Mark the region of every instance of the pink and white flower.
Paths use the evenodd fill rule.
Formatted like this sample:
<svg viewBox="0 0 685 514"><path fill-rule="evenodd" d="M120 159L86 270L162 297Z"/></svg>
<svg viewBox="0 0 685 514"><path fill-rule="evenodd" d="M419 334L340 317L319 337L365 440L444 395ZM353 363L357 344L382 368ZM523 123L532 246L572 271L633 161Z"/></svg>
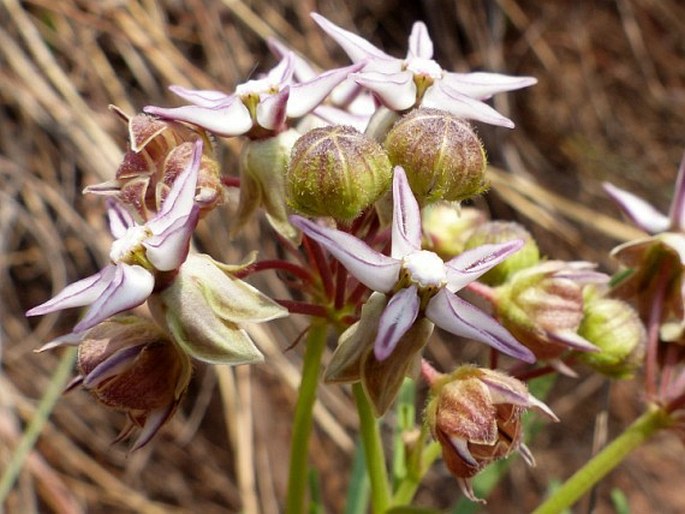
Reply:
<svg viewBox="0 0 685 514"><path fill-rule="evenodd" d="M174 271L184 262L188 253L191 236L198 220L199 208L194 201L198 173L202 151L202 141L196 141L192 158L186 168L176 179L158 213L141 226L119 204L113 203L108 210L110 230L116 239L111 246L110 263L97 273L68 286L50 300L29 310L27 316L43 315L68 308L90 306L84 317L74 328L74 333L81 333L114 315L141 305L153 293L158 273Z"/></svg>
<svg viewBox="0 0 685 514"><path fill-rule="evenodd" d="M522 241L516 240L504 243L483 245L465 252L446 262L433 252L421 249L421 218L418 204L409 186L404 170L399 166L394 169L393 190L394 210L393 214L391 255L387 256L371 248L367 244L348 233L320 226L314 222L298 216L291 216L291 222L333 254L350 273L370 289L386 294L390 298L380 318L378 330L374 345L374 354L379 361L386 359L393 351L401 338L414 324L420 316L424 316L439 327L456 335L479 340L508 355L530 362L534 360L533 354L516 340L509 332L490 316L455 294L522 246Z"/></svg>

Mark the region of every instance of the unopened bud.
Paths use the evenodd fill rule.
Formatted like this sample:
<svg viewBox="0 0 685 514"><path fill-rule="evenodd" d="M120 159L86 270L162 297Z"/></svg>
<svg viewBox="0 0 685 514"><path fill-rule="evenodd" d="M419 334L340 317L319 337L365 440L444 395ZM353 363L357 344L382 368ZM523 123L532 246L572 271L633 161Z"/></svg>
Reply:
<svg viewBox="0 0 685 514"><path fill-rule="evenodd" d="M580 360L597 371L613 378L623 379L632 377L642 363L645 351L646 331L636 312L629 304L615 299L598 297L587 301L584 309L585 315L579 328L578 333L599 348L599 352L577 354Z"/></svg>
<svg viewBox="0 0 685 514"><path fill-rule="evenodd" d="M466 242L476 228L487 221L483 212L477 209L468 207L462 207L456 202L438 202L425 206L422 210L422 225L423 233L426 239L425 248L435 252L446 261L464 252Z"/></svg>
<svg viewBox="0 0 685 514"><path fill-rule="evenodd" d="M534 408L552 419L557 420L549 408L529 394L525 384L498 371L467 366L462 366L449 375L441 375L431 386L432 396L426 408L426 420L435 439L440 443L444 462L467 496L474 501L478 501L471 488L470 479L493 461L509 456L512 452L519 450L529 464L533 464L532 457L522 441L521 415L529 408Z"/></svg>
<svg viewBox="0 0 685 514"><path fill-rule="evenodd" d="M218 164L214 156L211 142L208 135L202 129L196 128L177 122L159 119L147 114L140 114L129 116L116 107L111 106L112 110L128 124L129 147L116 173L115 180L87 187L84 192L115 196L143 221L150 219L157 213L177 177L187 166L192 157L195 141L203 139L203 153L199 167L195 202L199 205L201 214L210 210L223 201L223 191Z"/></svg>
<svg viewBox="0 0 685 514"><path fill-rule="evenodd" d="M486 158L481 142L468 122L449 113L434 109L415 109L398 121L389 132L385 140L384 145L392 164L401 166L405 169L409 183L419 203L425 205L441 200L460 201L484 192L488 186L485 180Z"/></svg>
<svg viewBox="0 0 685 514"><path fill-rule="evenodd" d="M294 145L286 177L286 193L288 205L296 211L308 216L329 216L343 223L352 221L371 205L389 188L392 178L392 169L389 159L380 145L354 128L347 126L329 126L311 130L301 137Z"/></svg>
<svg viewBox="0 0 685 514"><path fill-rule="evenodd" d="M502 284L517 271L536 265L540 260L539 248L529 232L521 225L515 222L499 221L491 221L481 225L475 229L465 245L465 249L470 249L486 244L492 244L503 243L517 239L524 242L524 246L518 251L494 267L478 279L490 286L497 286Z"/></svg>

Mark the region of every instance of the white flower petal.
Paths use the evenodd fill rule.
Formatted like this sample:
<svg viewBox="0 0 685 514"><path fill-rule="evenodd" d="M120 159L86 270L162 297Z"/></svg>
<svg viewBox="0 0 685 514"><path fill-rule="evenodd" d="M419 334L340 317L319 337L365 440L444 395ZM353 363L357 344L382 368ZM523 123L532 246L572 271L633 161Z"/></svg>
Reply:
<svg viewBox="0 0 685 514"><path fill-rule="evenodd" d="M109 203L107 211L110 231L113 236L118 239L124 236L129 228L135 225L135 222L127 210L126 211L119 202L113 201Z"/></svg>
<svg viewBox="0 0 685 514"><path fill-rule="evenodd" d="M447 273L447 288L452 292L456 292L460 290L468 284L476 280L489 270L504 260L505 258L519 250L525 244L520 240L513 240L504 243L496 244L485 244L466 251L448 261L445 265Z"/></svg>
<svg viewBox="0 0 685 514"><path fill-rule="evenodd" d="M497 93L510 91L519 89L537 84L537 79L533 77L523 76L513 76L495 73L484 72L464 73L457 73L447 72L443 78L443 82L451 88L460 93L476 99L486 99Z"/></svg>
<svg viewBox="0 0 685 514"><path fill-rule="evenodd" d="M412 29L409 39L409 46L407 58L411 58L432 59L434 50L432 41L428 34L427 26L424 23L419 21L414 23Z"/></svg>
<svg viewBox="0 0 685 514"><path fill-rule="evenodd" d="M218 135L226 137L238 136L246 133L253 127L253 121L249 111L239 98L235 98L230 104L210 108L194 106L184 106L176 108L163 108L152 106L147 106L143 109L146 113L158 116L162 118L194 124Z"/></svg>
<svg viewBox="0 0 685 514"><path fill-rule="evenodd" d="M256 118L257 122L260 126L273 131L279 129L285 121L286 117L286 109L289 102L290 86L286 86L275 94L269 95L259 102L256 109Z"/></svg>
<svg viewBox="0 0 685 514"><path fill-rule="evenodd" d="M449 87L444 81L436 81L432 86L428 88L423 97L421 103L422 107L441 109L445 110L459 117L467 119L472 119L494 125L503 126L509 128L514 128L514 123L480 100L474 99Z"/></svg>
<svg viewBox="0 0 685 514"><path fill-rule="evenodd" d="M351 74L351 77L359 84L373 92L385 106L394 111L401 111L411 108L416 102L416 96L417 92L412 71L400 71L395 73L371 72L364 72Z"/></svg>
<svg viewBox="0 0 685 514"><path fill-rule="evenodd" d="M190 240L199 218L199 209L195 207L189 216L176 219L173 225L166 227L165 231L159 235L152 236L142 243L146 250L146 256L150 262L157 270L164 271L169 271L177 269L185 260L189 250Z"/></svg>
<svg viewBox="0 0 685 514"><path fill-rule="evenodd" d="M287 105L287 116L290 118L299 118L310 112L322 102L334 88L343 82L349 74L354 72L362 68L364 64L356 64L343 68L334 69L324 73L307 82L296 84L291 86L291 91L290 98Z"/></svg>
<svg viewBox="0 0 685 514"><path fill-rule="evenodd" d="M235 99L234 95L229 95L223 92L214 90L195 90L184 88L180 86L170 86L169 88L174 94L195 105L201 107L213 108L223 105L228 105Z"/></svg>
<svg viewBox="0 0 685 514"><path fill-rule="evenodd" d="M96 300L108 286L115 274L115 266L110 264L97 273L67 286L59 293L51 299L27 311L26 316L43 315L52 312L75 307L81 307L89 304Z"/></svg>
<svg viewBox="0 0 685 514"><path fill-rule="evenodd" d="M354 63L368 59L397 60L376 47L363 38L336 25L317 13L312 13L311 15L315 22L331 37L340 45Z"/></svg>
<svg viewBox="0 0 685 514"><path fill-rule="evenodd" d="M375 356L378 361L383 361L392 353L401 337L409 330L416 320L419 310L420 304L416 284L399 291L392 296L384 310L379 320L378 331L374 344L374 352Z"/></svg>
<svg viewBox="0 0 685 514"><path fill-rule="evenodd" d="M295 60L294 55L291 51L287 51L279 63L266 74L265 81L275 85L287 85L291 83L295 67Z"/></svg>
<svg viewBox="0 0 685 514"><path fill-rule="evenodd" d="M666 216L657 211L652 205L635 195L611 184L604 182L603 188L621 210L635 225L649 233L654 234L668 230L671 224L671 220Z"/></svg>
<svg viewBox="0 0 685 514"><path fill-rule="evenodd" d="M397 165L394 169L393 184L393 205L392 240L391 257L399 259L421 249L421 218L419 206L409 185L404 169Z"/></svg>
<svg viewBox="0 0 685 514"><path fill-rule="evenodd" d="M323 246L340 261L343 266L357 279L372 290L386 293L390 292L397 282L401 265L401 261L382 254L372 249L362 241L347 233L319 226L315 223L299 216L294 215L290 217L290 222Z"/></svg>
<svg viewBox="0 0 685 514"><path fill-rule="evenodd" d="M290 50L285 44L273 37L268 37L266 41L269 48L273 54L280 58L284 57L288 52L292 52L294 63L294 70L293 75L298 82L303 82L315 78L316 72L307 61L298 54Z"/></svg>
<svg viewBox="0 0 685 514"><path fill-rule="evenodd" d="M154 286L154 278L152 274L141 266L120 263L114 267L116 272L102 293L91 305L85 316L74 328L74 332L79 332L89 329L108 318L114 315L142 304L152 293Z"/></svg>
<svg viewBox="0 0 685 514"><path fill-rule="evenodd" d="M471 304L451 293L446 289L442 289L429 301L425 313L426 317L432 321L439 327L453 334L478 340L501 352L526 362L535 362L535 357L531 351L522 345L501 325L493 318Z"/></svg>

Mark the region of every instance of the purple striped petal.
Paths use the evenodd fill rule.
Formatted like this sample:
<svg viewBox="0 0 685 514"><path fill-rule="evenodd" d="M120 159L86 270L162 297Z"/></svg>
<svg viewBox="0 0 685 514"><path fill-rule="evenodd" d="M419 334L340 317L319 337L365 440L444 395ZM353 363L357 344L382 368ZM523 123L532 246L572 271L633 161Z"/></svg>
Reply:
<svg viewBox="0 0 685 514"><path fill-rule="evenodd" d="M138 265L129 265L121 263L115 266L111 265L106 268L114 268L114 275L107 285L107 287L91 305L85 316L74 328L74 332L82 332L92 327L114 315L142 304L152 293L154 286L154 277L150 272Z"/></svg>
<svg viewBox="0 0 685 514"><path fill-rule="evenodd" d="M250 112L240 99L235 97L232 102L222 106L214 107L184 106L176 108L163 108L152 106L145 106L144 112L167 119L194 124L218 135L226 137L238 136L246 133L252 128L253 122Z"/></svg>
<svg viewBox="0 0 685 514"><path fill-rule="evenodd" d="M409 330L416 320L419 310L419 299L416 286L412 285L395 293L390 299L381 316L379 321L378 332L374 344L374 352L375 356L378 361L383 361L392 353L401 337Z"/></svg>
<svg viewBox="0 0 685 514"><path fill-rule="evenodd" d="M363 38L336 25L317 13L312 13L311 15L315 22L331 37L340 45L354 63L356 63L370 58L384 60L397 60L376 47Z"/></svg>
<svg viewBox="0 0 685 514"><path fill-rule="evenodd" d="M235 95L230 95L220 91L212 90L195 90L189 89L179 86L172 85L169 88L173 93L187 101L197 106L210 108L219 107L225 107L231 104L235 99Z"/></svg>
<svg viewBox="0 0 685 514"><path fill-rule="evenodd" d="M80 307L90 304L94 301L105 291L115 275L117 268L113 265L108 265L97 273L67 286L53 298L27 311L26 315L29 316L41 315L69 308Z"/></svg>
<svg viewBox="0 0 685 514"><path fill-rule="evenodd" d="M501 352L526 362L535 362L535 357L531 351L522 345L502 326L496 320L468 302L451 293L446 289L442 289L429 301L424 314L439 327L453 334L478 340Z"/></svg>
<svg viewBox="0 0 685 514"><path fill-rule="evenodd" d="M441 109L449 112L459 117L467 119L471 119L494 125L502 126L508 128L514 128L514 123L480 100L474 99L450 87L443 81L436 81L432 86L428 88L423 97L421 103L422 107Z"/></svg>
<svg viewBox="0 0 685 514"><path fill-rule="evenodd" d="M85 388L89 389L96 388L104 381L128 369L136 358L140 353L145 344L131 346L122 348L112 354L101 362L84 377L82 383Z"/></svg>
<svg viewBox="0 0 685 514"><path fill-rule="evenodd" d="M289 99L291 89L286 84L278 93L265 96L258 104L256 108L256 121L262 127L272 131L279 129L284 123L286 119L286 111Z"/></svg>
<svg viewBox="0 0 685 514"><path fill-rule="evenodd" d="M326 228L299 216L293 214L290 218L291 223L302 230L305 234L319 243L335 256L350 273L362 283L372 290L387 293L391 291L397 282L401 265L401 261L382 254L372 249L362 241L347 233L333 229Z"/></svg>
<svg viewBox="0 0 685 514"><path fill-rule="evenodd" d="M605 182L603 188L616 204L619 208L635 225L651 234L659 233L668 230L671 224L671 219L658 211L650 204L636 195Z"/></svg>
<svg viewBox="0 0 685 514"><path fill-rule="evenodd" d="M135 221L128 211L123 208L122 204L116 201L110 201L108 204L108 212L107 210L110 231L113 236L118 239L124 236L129 228L135 225Z"/></svg>
<svg viewBox="0 0 685 514"><path fill-rule="evenodd" d="M505 258L519 250L525 244L520 240L514 240L499 244L485 244L466 251L448 261L445 265L447 276L447 289L452 292L456 292L460 290L468 284L476 280L489 270L504 260Z"/></svg>
<svg viewBox="0 0 685 514"><path fill-rule="evenodd" d="M419 206L409 185L404 169L397 165L394 169L393 182L393 202L394 206L392 228L392 242L391 257L398 259L421 249L421 218Z"/></svg>
<svg viewBox="0 0 685 514"><path fill-rule="evenodd" d="M316 107L321 104L333 89L340 84L352 73L359 70L363 67L363 63L358 63L347 67L331 70L322 74L307 82L296 84L291 86L291 94L287 106L287 116L290 118L299 118L310 112Z"/></svg>

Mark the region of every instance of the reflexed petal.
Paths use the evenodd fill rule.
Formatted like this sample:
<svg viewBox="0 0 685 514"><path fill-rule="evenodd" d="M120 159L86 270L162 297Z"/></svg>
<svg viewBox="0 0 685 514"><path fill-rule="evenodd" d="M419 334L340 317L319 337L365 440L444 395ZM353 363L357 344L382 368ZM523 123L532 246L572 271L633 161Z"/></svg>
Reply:
<svg viewBox="0 0 685 514"><path fill-rule="evenodd" d="M78 346L82 342L84 334L82 333L77 333L72 332L58 337L50 341L42 346L38 349L33 351L36 353L41 353L45 351L50 350L62 346Z"/></svg>
<svg viewBox="0 0 685 514"><path fill-rule="evenodd" d="M386 293L392 290L398 279L401 266L401 261L384 255L374 250L357 238L344 232L319 226L315 223L299 216L294 215L290 217L291 223L299 228L310 237L322 245L341 262L344 267L357 279L372 290Z"/></svg>
<svg viewBox="0 0 685 514"><path fill-rule="evenodd" d="M149 442L174 413L179 402L175 401L166 406L151 412L146 416L145 422L140 433L131 448L132 452L141 448Z"/></svg>
<svg viewBox="0 0 685 514"><path fill-rule="evenodd" d="M400 111L405 110L413 106L416 102L417 91L413 73L410 71L401 71L394 73L387 73L370 71L368 72L355 73L350 76L359 84L375 93L383 104L391 110Z"/></svg>
<svg viewBox="0 0 685 514"><path fill-rule="evenodd" d="M185 217L191 214L193 210L199 169L202 155L202 142L199 140L195 142L192 156L189 160L186 167L176 178L159 212L147 225L154 235L159 236L176 224L177 220Z"/></svg>
<svg viewBox="0 0 685 514"><path fill-rule="evenodd" d="M311 15L315 22L331 37L340 45L354 63L356 63L369 58L385 60L397 60L376 47L363 38L336 25L317 13L312 13Z"/></svg>
<svg viewBox="0 0 685 514"><path fill-rule="evenodd" d="M81 307L90 304L97 299L108 286L115 276L115 265L108 265L97 273L67 286L59 293L50 300L27 311L26 316L43 315L52 312L74 307Z"/></svg>
<svg viewBox="0 0 685 514"><path fill-rule="evenodd" d="M316 75L315 71L306 60L296 53L291 51L285 44L273 37L268 37L266 41L269 48L274 55L280 58L284 57L288 52L292 52L294 63L294 70L293 75L298 82L304 82L313 79Z"/></svg>
<svg viewBox="0 0 685 514"><path fill-rule="evenodd" d="M503 243L497 244L486 244L467 250L445 263L447 275L447 289L453 292L458 291L475 280L509 256L519 250L525 244L520 240L514 240Z"/></svg>
<svg viewBox="0 0 685 514"><path fill-rule="evenodd" d="M259 125L269 130L276 130L282 126L286 118L286 109L289 102L290 86L286 86L275 94L269 95L259 102L256 109L256 120Z"/></svg>
<svg viewBox="0 0 685 514"><path fill-rule="evenodd" d="M605 190L621 210L635 225L649 233L653 234L665 231L669 229L671 222L669 218L656 210L652 205L633 194L619 188L609 183L602 183Z"/></svg>
<svg viewBox="0 0 685 514"><path fill-rule="evenodd" d="M423 59L432 59L433 55L433 44L428 34L427 26L422 22L415 22L412 28L412 31L409 38L409 46L407 58L417 57Z"/></svg>
<svg viewBox="0 0 685 514"><path fill-rule="evenodd" d="M295 67L295 60L293 52L289 51L284 54L284 55L280 62L266 74L265 82L268 82L272 85L286 85L291 83Z"/></svg>
<svg viewBox="0 0 685 514"><path fill-rule="evenodd" d="M169 88L173 93L187 101L197 106L210 108L229 105L235 97L220 91L212 90L195 90L189 89L179 86L172 85Z"/></svg>
<svg viewBox="0 0 685 514"><path fill-rule="evenodd" d="M481 341L501 352L526 362L535 362L535 357L531 351L522 345L502 326L496 320L468 302L451 293L446 289L442 289L429 301L425 313L428 318L441 328L456 335Z"/></svg>
<svg viewBox="0 0 685 514"><path fill-rule="evenodd" d="M497 93L515 90L534 85L537 83L537 79L533 77L521 76L513 76L495 73L484 72L462 73L455 73L449 72L444 75L442 81L451 88L460 93L476 99L486 99Z"/></svg>
<svg viewBox="0 0 685 514"><path fill-rule="evenodd" d="M451 113L462 118L475 120L494 125L503 126L509 128L514 128L514 123L480 100L474 99L451 88L443 81L438 81L425 92L421 102L421 107L441 109Z"/></svg>
<svg viewBox="0 0 685 514"><path fill-rule="evenodd" d="M364 66L360 63L343 68L336 69L326 72L307 82L292 85L290 98L287 105L287 116L290 118L298 118L310 112L322 102L335 87L343 82L349 74L359 70Z"/></svg>
<svg viewBox="0 0 685 514"><path fill-rule="evenodd" d="M115 201L113 201L108 203L108 212L107 210L110 232L117 240L126 234L127 229L136 224L129 212L125 210L121 204Z"/></svg>
<svg viewBox="0 0 685 514"><path fill-rule="evenodd" d="M550 339L551 340L569 347L575 350L585 352L600 352L599 348L586 339L579 335L575 332L570 330L555 332L550 332L547 334Z"/></svg>
<svg viewBox="0 0 685 514"><path fill-rule="evenodd" d="M87 375L83 377L82 383L85 388L89 389L96 388L106 380L128 369L146 344L144 343L137 345L124 347L118 350L97 365Z"/></svg>
<svg viewBox="0 0 685 514"><path fill-rule="evenodd" d="M156 236L152 236L142 243L146 250L146 256L156 269L163 271L170 271L178 268L185 260L189 250L190 240L199 218L199 208L195 207L189 216L177 219L173 225L166 228L162 234Z"/></svg>
<svg viewBox="0 0 685 514"><path fill-rule="evenodd" d="M74 332L80 332L88 329L114 315L142 304L152 293L154 286L154 278L152 274L139 265L129 265L121 263L117 265L105 268L114 268L115 272L107 287L97 299L93 302L86 315L74 328Z"/></svg>
<svg viewBox="0 0 685 514"><path fill-rule="evenodd" d="M192 106L184 106L176 108L163 108L152 106L145 106L144 112L168 119L187 122L201 127L220 136L228 137L241 135L249 131L253 125L253 121L249 111L239 98L235 98L230 104L211 108Z"/></svg>
<svg viewBox="0 0 685 514"><path fill-rule="evenodd" d="M401 337L405 334L414 323L417 317L419 310L419 299L416 284L395 293L391 298L383 312L379 320L378 331L374 344L374 354L379 361L383 361L392 353Z"/></svg>
<svg viewBox="0 0 685 514"><path fill-rule="evenodd" d="M672 201L669 215L671 222L671 226L674 230L685 231L685 154L684 154L679 167L674 194Z"/></svg>
<svg viewBox="0 0 685 514"><path fill-rule="evenodd" d="M421 218L419 206L409 185L404 169L397 165L394 169L393 182L393 200L392 245L391 254L393 258L400 259L410 253L421 250Z"/></svg>

